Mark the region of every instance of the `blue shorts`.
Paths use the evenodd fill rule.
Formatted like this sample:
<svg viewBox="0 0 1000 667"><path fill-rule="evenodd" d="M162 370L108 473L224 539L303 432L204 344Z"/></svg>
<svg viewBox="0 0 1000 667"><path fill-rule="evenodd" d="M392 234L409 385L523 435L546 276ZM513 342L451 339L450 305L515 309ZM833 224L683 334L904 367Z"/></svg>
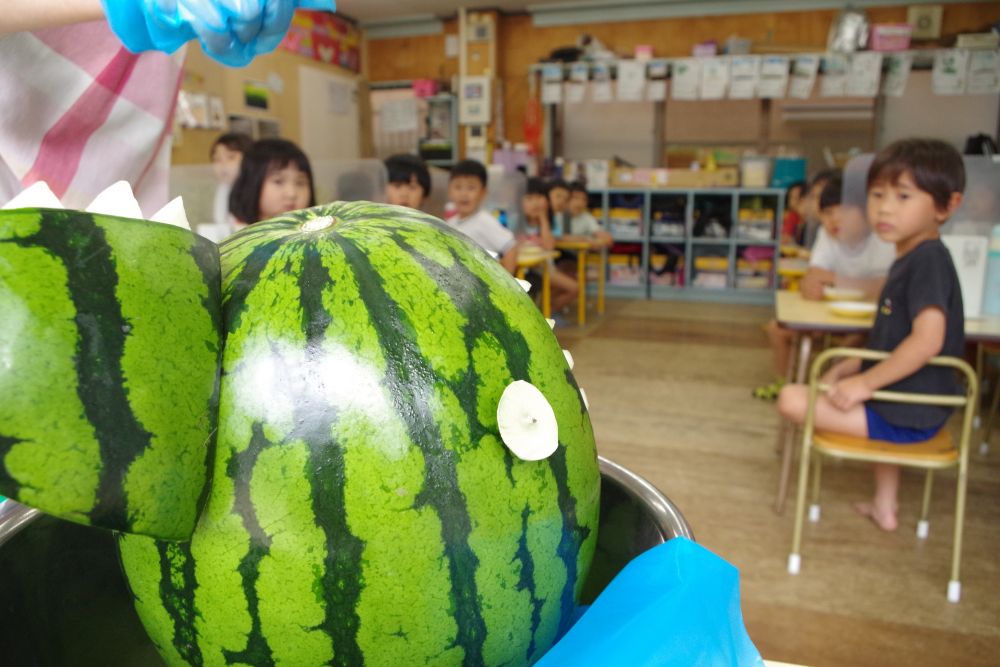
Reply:
<svg viewBox="0 0 1000 667"><path fill-rule="evenodd" d="M865 412L869 439L886 441L898 444L912 444L925 441L932 438L944 425L928 428L911 428L892 424L886 421L870 406L865 404Z"/></svg>

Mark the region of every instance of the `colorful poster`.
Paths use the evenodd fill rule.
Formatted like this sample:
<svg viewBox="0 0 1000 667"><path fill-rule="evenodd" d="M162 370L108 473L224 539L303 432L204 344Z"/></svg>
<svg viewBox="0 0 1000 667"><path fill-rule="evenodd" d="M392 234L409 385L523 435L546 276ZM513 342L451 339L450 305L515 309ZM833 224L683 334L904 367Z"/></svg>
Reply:
<svg viewBox="0 0 1000 667"><path fill-rule="evenodd" d="M793 61L788 90L789 98L806 99L811 96L816 80L820 59L818 55L804 55L796 57Z"/></svg>
<svg viewBox="0 0 1000 667"><path fill-rule="evenodd" d="M878 93L882 67L883 55L878 52L859 52L851 55L849 60L850 68L847 76L846 91L847 96L864 97L875 97Z"/></svg>
<svg viewBox="0 0 1000 667"><path fill-rule="evenodd" d="M885 54L885 74L882 80L881 91L884 96L901 97L905 90L912 64L913 54L908 52L900 53Z"/></svg>
<svg viewBox="0 0 1000 667"><path fill-rule="evenodd" d="M761 60L757 94L761 98L781 98L785 96L789 75L789 58L784 56L764 56Z"/></svg>
<svg viewBox="0 0 1000 667"><path fill-rule="evenodd" d="M294 15L288 31L280 44L279 48L322 62L335 65L354 72L360 72L360 31L351 23L328 12L299 9Z"/></svg>
<svg viewBox="0 0 1000 667"><path fill-rule="evenodd" d="M932 89L935 94L942 95L956 95L965 93L966 83L966 75L968 70L969 52L964 50L938 50L935 54L932 76Z"/></svg>
<svg viewBox="0 0 1000 667"><path fill-rule="evenodd" d="M611 102L614 98L609 64L603 63L595 63L592 69L593 79L591 85L591 100L594 102Z"/></svg>
<svg viewBox="0 0 1000 667"><path fill-rule="evenodd" d="M756 95L759 72L759 56L733 56L731 60L729 98L734 99L753 99Z"/></svg>

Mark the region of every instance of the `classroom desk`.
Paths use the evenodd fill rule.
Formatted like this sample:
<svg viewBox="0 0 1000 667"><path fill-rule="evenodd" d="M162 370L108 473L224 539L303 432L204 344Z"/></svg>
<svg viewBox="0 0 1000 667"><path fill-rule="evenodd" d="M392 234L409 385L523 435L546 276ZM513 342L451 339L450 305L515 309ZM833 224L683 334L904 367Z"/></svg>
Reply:
<svg viewBox="0 0 1000 667"><path fill-rule="evenodd" d="M579 291L578 298L578 325L584 325L586 318L586 278L588 253L595 252L600 259L598 283L597 308L598 314L603 314L605 305L604 298L606 273L605 258L606 248L587 240L563 239L557 239L555 246L558 250L571 251L577 253L577 278Z"/></svg>
<svg viewBox="0 0 1000 667"><path fill-rule="evenodd" d="M528 268L541 267L542 277L542 286L541 290L542 302L542 312L545 318L551 318L551 279L552 261L560 255L557 251L532 251L526 252L523 248L518 254L516 275L519 279L523 279Z"/></svg>
<svg viewBox="0 0 1000 667"><path fill-rule="evenodd" d="M790 352L789 361L788 380L803 384L807 377L813 334L846 334L868 332L874 321L874 316L863 318L846 318L835 315L828 310L828 302L805 300L799 292L780 290L775 293L776 322L783 328L793 332L796 339ZM779 417L778 446L782 454L782 462L777 495L774 508L777 513L782 513L786 498L794 452L793 434L795 430ZM1000 317L966 318L965 327L966 342L979 343L1000 341Z"/></svg>

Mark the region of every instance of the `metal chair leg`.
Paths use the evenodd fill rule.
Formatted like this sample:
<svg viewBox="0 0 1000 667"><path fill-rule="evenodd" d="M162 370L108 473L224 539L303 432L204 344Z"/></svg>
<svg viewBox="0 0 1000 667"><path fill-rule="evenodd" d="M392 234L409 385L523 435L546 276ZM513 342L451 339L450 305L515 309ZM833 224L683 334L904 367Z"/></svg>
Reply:
<svg viewBox="0 0 1000 667"><path fill-rule="evenodd" d="M926 539L929 533L929 527L928 516L933 483L933 469L928 469L926 473L921 513L917 526L917 537L920 539Z"/></svg>
<svg viewBox="0 0 1000 667"><path fill-rule="evenodd" d="M812 499L808 513L808 518L811 523L817 523L820 519L820 503L819 505L822 467L822 462L823 456L819 454L814 454L813 459L812 492Z"/></svg>

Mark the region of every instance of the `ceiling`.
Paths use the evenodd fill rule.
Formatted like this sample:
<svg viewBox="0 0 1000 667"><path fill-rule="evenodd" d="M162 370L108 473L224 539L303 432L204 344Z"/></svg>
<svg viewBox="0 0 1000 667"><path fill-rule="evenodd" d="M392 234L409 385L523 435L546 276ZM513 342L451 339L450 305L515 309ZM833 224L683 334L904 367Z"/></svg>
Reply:
<svg viewBox="0 0 1000 667"><path fill-rule="evenodd" d="M361 23L367 23L402 19L410 17L450 17L455 15L459 6L463 6L468 9L482 8L497 9L508 13L525 11L529 5L534 6L545 4L565 4L568 0L386 0L336 0L337 11ZM577 1L569 4L579 4Z"/></svg>

